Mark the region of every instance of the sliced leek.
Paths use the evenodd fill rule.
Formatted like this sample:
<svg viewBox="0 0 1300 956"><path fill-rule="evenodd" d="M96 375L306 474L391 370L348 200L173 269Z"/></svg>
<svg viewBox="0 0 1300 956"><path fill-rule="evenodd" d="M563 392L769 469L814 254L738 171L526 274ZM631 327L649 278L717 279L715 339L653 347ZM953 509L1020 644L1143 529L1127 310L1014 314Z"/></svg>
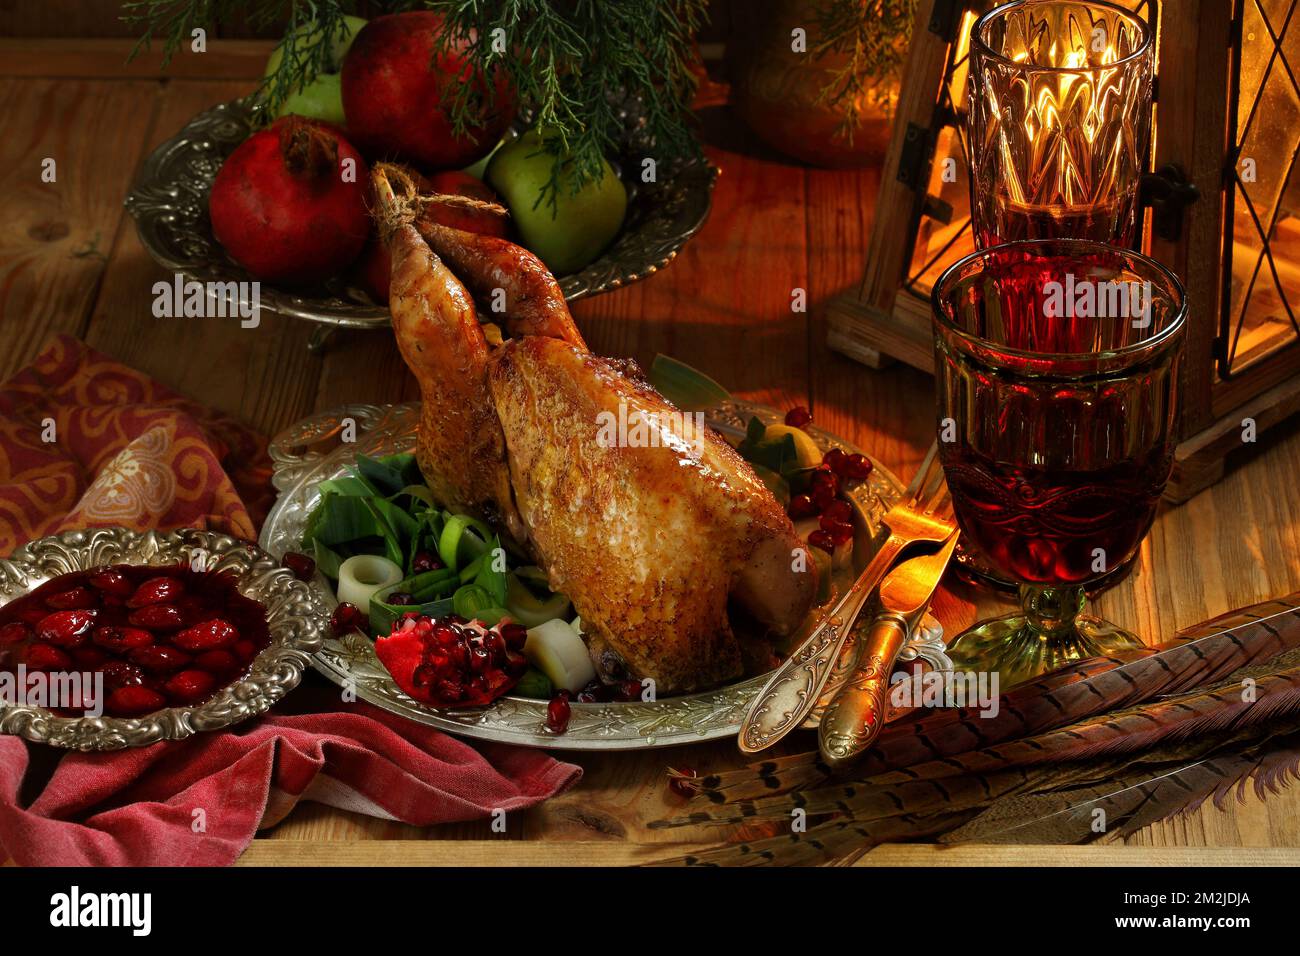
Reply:
<svg viewBox="0 0 1300 956"><path fill-rule="evenodd" d="M355 555L345 560L339 565L337 594L340 602L350 603L368 615L370 599L379 590L399 583L403 575L401 567L387 558L376 555Z"/></svg>

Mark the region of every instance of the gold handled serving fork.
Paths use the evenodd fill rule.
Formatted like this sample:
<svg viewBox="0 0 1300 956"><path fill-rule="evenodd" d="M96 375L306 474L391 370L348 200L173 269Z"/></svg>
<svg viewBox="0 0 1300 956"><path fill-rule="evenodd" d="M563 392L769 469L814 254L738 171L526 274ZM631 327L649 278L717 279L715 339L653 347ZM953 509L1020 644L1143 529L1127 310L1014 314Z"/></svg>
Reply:
<svg viewBox="0 0 1300 956"><path fill-rule="evenodd" d="M901 500L881 519L889 535L861 574L819 626L776 671L756 697L742 721L738 742L742 752L755 753L773 745L791 730L799 726L819 700L857 618L878 584L904 550L917 543L937 544L948 540L954 527L950 500L938 459L938 446L935 442Z"/></svg>

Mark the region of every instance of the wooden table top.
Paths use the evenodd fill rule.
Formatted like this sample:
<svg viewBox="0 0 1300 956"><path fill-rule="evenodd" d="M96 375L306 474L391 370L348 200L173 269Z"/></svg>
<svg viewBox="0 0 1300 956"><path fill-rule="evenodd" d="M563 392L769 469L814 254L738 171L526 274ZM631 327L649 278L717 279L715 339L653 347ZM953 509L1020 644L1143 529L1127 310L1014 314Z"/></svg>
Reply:
<svg viewBox="0 0 1300 956"><path fill-rule="evenodd" d="M418 394L388 334L344 333L323 356L307 352L312 325L268 314L253 331L223 319L157 320L150 313L151 285L167 274L144 253L121 203L144 156L199 111L248 92L270 49L266 42L214 41L205 55L182 55L164 77L155 56L122 66L129 45L120 41L0 41L0 96L7 126L0 145L0 378L26 365L53 333L66 332L196 399L234 414L269 434L310 413L346 403L412 401ZM675 355L710 374L739 395L781 407L808 404L819 425L857 443L901 476L913 472L933 437L932 379L902 365L873 372L826 349L823 305L855 284L862 271L879 171L814 171L784 160L754 142L720 109L703 116L708 153L722 170L708 224L671 266L647 280L577 305L576 318L595 351L649 362L659 352ZM254 842L243 860L255 864L402 863L449 864L618 863L684 852L708 837L704 832L647 830L645 822L682 807L663 785L667 765L707 772L742 765L733 742L716 742L666 751L569 756L585 770L575 789L509 821L506 834L494 835L487 822L419 829L305 803ZM1155 643L1206 617L1300 588L1300 509L1294 476L1300 473L1300 434L1293 427L1270 436L1252 460L1188 504L1161 512L1131 575L1096 601L1099 613ZM1262 801L1253 795L1149 827L1120 844L1076 848L882 847L863 858L862 864L1027 863L1246 863L1300 861L1300 787ZM1006 605L996 597L959 588L936 602L935 613L951 631ZM58 182L43 185L39 173L43 158L57 158ZM807 290L808 312L791 312L792 291ZM807 749L806 736L788 749Z"/></svg>

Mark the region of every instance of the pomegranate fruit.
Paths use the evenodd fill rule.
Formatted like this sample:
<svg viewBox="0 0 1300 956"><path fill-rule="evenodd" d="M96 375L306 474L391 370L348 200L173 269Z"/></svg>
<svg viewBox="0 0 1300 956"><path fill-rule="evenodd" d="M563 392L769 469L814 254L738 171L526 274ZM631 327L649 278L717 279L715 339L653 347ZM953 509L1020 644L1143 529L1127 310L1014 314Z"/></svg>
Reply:
<svg viewBox="0 0 1300 956"><path fill-rule="evenodd" d="M501 631L501 625L490 629L478 621L468 622L456 615L435 619L412 611L395 621L391 634L377 639L375 646L377 656L401 689L414 699L431 706L484 705L504 694L516 684L527 668L527 662L522 653L511 648L509 639Z"/></svg>
<svg viewBox="0 0 1300 956"><path fill-rule="evenodd" d="M341 76L342 99L349 135L372 158L401 159L429 170L463 168L487 155L512 121L515 110L513 91L503 72L495 75L490 81L474 68L461 49L438 54L435 40L444 18L433 11L412 11L373 18L357 35L343 61ZM484 124L455 135L447 106L455 87L474 82L489 103Z"/></svg>
<svg viewBox="0 0 1300 956"><path fill-rule="evenodd" d="M196 704L240 677L257 654L270 643L265 607L239 593L232 576L214 571L197 572L185 567L118 566L60 575L0 609L0 670L14 670L21 663L31 670L101 673L107 693L103 709L111 716L136 716L165 706ZM75 717L85 702L68 699L57 712ZM90 606L49 610L65 603Z"/></svg>
<svg viewBox="0 0 1300 956"><path fill-rule="evenodd" d="M334 128L292 115L249 137L227 158L214 180L208 204L214 234L230 256L256 278L291 284L317 283L345 269L359 256L371 229L366 204L369 177L365 162L355 148Z"/></svg>

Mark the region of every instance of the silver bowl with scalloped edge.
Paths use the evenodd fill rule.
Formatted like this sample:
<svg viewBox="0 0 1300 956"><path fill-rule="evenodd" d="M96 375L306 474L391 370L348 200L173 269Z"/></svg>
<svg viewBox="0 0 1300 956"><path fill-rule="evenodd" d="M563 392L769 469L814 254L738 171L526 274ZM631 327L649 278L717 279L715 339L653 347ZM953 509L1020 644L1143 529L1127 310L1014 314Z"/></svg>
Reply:
<svg viewBox="0 0 1300 956"><path fill-rule="evenodd" d="M0 733L15 734L40 743L82 751L106 751L184 738L199 732L224 728L264 712L298 684L312 655L320 649L330 613L317 588L304 584L262 549L234 537L193 529L167 532L100 528L65 532L28 543L0 562L0 606L19 598L50 579L66 573L117 564L166 566L184 563L195 569L232 573L239 592L265 606L271 642L254 660L247 674L200 704L167 708L139 717L66 717L26 702L0 700Z"/></svg>

